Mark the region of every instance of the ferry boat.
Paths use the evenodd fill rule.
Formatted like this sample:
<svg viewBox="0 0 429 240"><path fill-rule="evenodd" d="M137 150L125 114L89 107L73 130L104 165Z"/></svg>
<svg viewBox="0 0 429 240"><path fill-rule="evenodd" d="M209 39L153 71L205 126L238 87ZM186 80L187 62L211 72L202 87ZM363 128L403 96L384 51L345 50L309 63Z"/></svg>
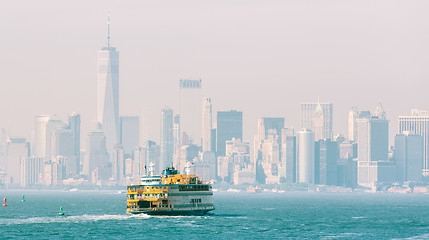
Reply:
<svg viewBox="0 0 429 240"><path fill-rule="evenodd" d="M186 168L186 174L179 174L177 170L172 167L165 169L160 177L153 174L153 166L149 166L149 175L141 177L138 183L130 183L127 187L127 213L135 214L162 215L203 215L215 209L213 201L213 193L211 184L205 183L194 175L189 175L189 168Z"/></svg>

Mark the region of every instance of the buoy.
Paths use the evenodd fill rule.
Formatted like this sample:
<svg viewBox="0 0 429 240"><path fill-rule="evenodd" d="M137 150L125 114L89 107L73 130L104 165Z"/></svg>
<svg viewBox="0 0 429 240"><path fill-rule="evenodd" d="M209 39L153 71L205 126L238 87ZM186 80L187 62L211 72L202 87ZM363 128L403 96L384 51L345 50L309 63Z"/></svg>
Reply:
<svg viewBox="0 0 429 240"><path fill-rule="evenodd" d="M25 195L23 195L22 198L22 202L25 202Z"/></svg>
<svg viewBox="0 0 429 240"><path fill-rule="evenodd" d="M63 207L61 205L59 215L61 216L65 215L63 211Z"/></svg>
<svg viewBox="0 0 429 240"><path fill-rule="evenodd" d="M3 200L3 206L7 206L6 201L6 196Z"/></svg>

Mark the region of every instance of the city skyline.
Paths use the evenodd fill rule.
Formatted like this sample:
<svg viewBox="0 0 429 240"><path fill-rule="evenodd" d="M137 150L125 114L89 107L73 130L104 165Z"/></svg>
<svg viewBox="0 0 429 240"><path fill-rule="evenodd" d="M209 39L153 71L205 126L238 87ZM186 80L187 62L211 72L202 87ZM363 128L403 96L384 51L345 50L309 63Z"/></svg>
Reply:
<svg viewBox="0 0 429 240"><path fill-rule="evenodd" d="M35 31L41 32L30 43L8 26L0 25L4 31L5 58L1 63L5 68L4 76L9 81L0 94L2 103L14 98L18 91L32 99L32 104L19 101L14 106L2 105L2 111L7 117L0 119L0 127L10 130L12 136L31 138L33 117L39 114L56 114L62 118L71 112L79 112L82 118L82 136L94 128L96 119L96 85L95 78L96 52L105 42L105 22L107 10L111 7L113 44L121 49L121 63L120 115L140 116L142 123L142 140L153 139L159 142L159 110L162 106L174 104L178 98L177 87L166 88L165 86L177 86L178 79L190 77L200 78L204 80L203 95L213 98L213 111L236 109L245 113L243 124L245 139L251 139L256 132L254 125L260 117L285 117L286 125L297 129L299 125L299 103L319 99L334 103L334 133L347 133L347 115L351 106L357 106L361 109L374 109L374 103L382 102L388 114L387 118L393 122L398 115L408 114L411 108L429 109L428 103L418 101L423 89L413 89L417 94L407 94L399 101L393 92L401 90L404 78L413 85L421 85L429 74L422 66L427 65L425 58L428 38L423 23L426 18L421 11L427 3L420 1L410 4L405 8L391 8L396 11L378 11L382 3L363 2L346 4L330 4L326 9L333 17L317 12L318 6L274 1L270 4L240 2L233 4L220 1L212 7L221 12L211 13L210 7L199 5L192 1L182 6L174 4L160 15L161 6L154 3L139 3L123 6L109 2L101 9L84 11L73 8L57 18L58 24L36 24L47 23L48 19L35 15L38 10L52 14L51 10L29 4L22 7L22 12L12 16L7 11L16 13L13 3L5 7L3 17L8 17L22 32ZM275 20L295 23L300 27L307 26L309 32L316 30L314 26L305 24L317 20L328 33L321 39L298 43L297 39L283 32L300 33L293 25L287 25L274 30L268 26L278 26ZM198 17L209 25L204 31L197 24L191 24L181 33L182 24L187 23L193 18L182 13L192 12L196 7L200 13ZM159 26L170 22L161 19L167 14L174 16L177 9L181 9L177 22L164 31L159 31ZM232 10L238 7L257 13L255 19L244 12L238 12L242 20L233 18ZM245 45L236 45L253 31L263 32L268 37L248 38ZM406 15L415 14L404 24L399 24L394 16L399 12ZM253 26L234 33L228 25L237 26L246 22ZM252 49L268 62L250 58L244 51ZM214 49L219 53L209 50L195 53L215 40ZM34 26L20 19L25 13L35 21ZM164 39L172 33L177 34L179 41L175 43ZM398 124L390 124L390 145ZM401 42L409 51L392 51ZM395 52L394 62L383 56L387 52ZM35 56L39 56L41 47L46 57L30 62ZM26 72L31 72L38 81L29 82ZM64 7L52 3L52 8L64 13ZM345 8L349 16L335 12L336 8ZM223 30L214 27L214 20L220 20L223 15L226 19L217 23ZM299 90L283 95L282 90L292 88ZM364 89L371 91L363 100L360 96ZM229 38L229 45L213 34ZM380 91L387 83L392 92ZM198 40L188 32L200 32ZM272 102L278 102L280 95L281 107L274 107ZM336 40L330 45L327 40L342 39L340 46ZM283 6L287 6L298 14L289 13ZM326 26L340 17L342 22ZM367 13L368 21L361 17L360 12ZM19 64L15 63L17 58L28 59ZM299 13L308 19L300 23ZM15 34L19 41L10 38L8 33ZM224 64L220 60L221 55L229 56L230 60L223 58ZM29 71L16 71L18 65ZM347 91L350 85L356 87L356 91ZM346 46L348 56L340 53ZM358 68L349 63L363 63ZM53 27L58 34L48 33ZM307 51L304 47L311 43L312 47ZM261 91L263 98L254 98ZM308 12L302 12L303 7L309 7ZM134 14L140 9L146 14ZM138 24L143 28L129 28ZM273 47L265 47L273 40ZM166 43L171 46L162 51ZM330 49L330 53L317 49ZM367 44L369 40L374 41L372 46ZM156 97L151 92L162 93ZM374 54L373 60L365 60ZM327 88L335 84L335 90ZM86 27L79 28L84 21ZM53 67L43 68L40 64ZM143 68L142 76L137 73ZM387 38L390 44L383 44ZM178 106L171 106L176 112ZM308 60L304 65L303 56ZM77 61L77 56L85 56ZM240 91L240 99L235 96ZM271 88L278 85L284 88ZM394 2L399 7L401 2ZM138 29L132 34L131 29ZM296 51L290 48L296 46Z"/></svg>

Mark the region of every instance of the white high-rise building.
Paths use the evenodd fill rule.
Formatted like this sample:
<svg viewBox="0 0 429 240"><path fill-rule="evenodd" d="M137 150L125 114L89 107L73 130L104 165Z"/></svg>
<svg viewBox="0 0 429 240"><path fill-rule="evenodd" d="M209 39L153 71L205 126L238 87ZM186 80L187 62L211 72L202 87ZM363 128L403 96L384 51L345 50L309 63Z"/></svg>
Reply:
<svg viewBox="0 0 429 240"><path fill-rule="evenodd" d="M314 183L314 169L315 153L314 149L315 145L314 138L314 133L308 129L304 129L304 130L297 132L297 140L298 144L297 151L298 160L297 169L297 178L299 183Z"/></svg>
<svg viewBox="0 0 429 240"><path fill-rule="evenodd" d="M348 133L348 136L349 140L353 141L357 141L357 123L356 121L359 117L359 113L357 107L352 107L352 108L349 113Z"/></svg>
<svg viewBox="0 0 429 240"><path fill-rule="evenodd" d="M212 151L211 147L212 145L212 141L211 143L212 137L211 135L212 131L212 105L211 98L207 97L206 96L203 100L202 113L202 148L203 152L208 151Z"/></svg>
<svg viewBox="0 0 429 240"><path fill-rule="evenodd" d="M40 157L44 157L46 154L46 127L49 120L51 116L49 115L37 115L35 121L35 137L34 141L33 154Z"/></svg>
<svg viewBox="0 0 429 240"><path fill-rule="evenodd" d="M51 141L52 135L56 129L63 129L67 127L67 126L60 118L55 115L50 116L48 115L40 115L36 117L35 136L35 142L34 155L36 156L45 158L45 162L49 162L52 156L51 153Z"/></svg>
<svg viewBox="0 0 429 240"><path fill-rule="evenodd" d="M425 176L429 176L429 112L415 109L411 110L411 115L405 116L399 116L398 119L399 124L398 129L399 134L403 134L407 132L407 133L421 135L423 139L423 169L422 174Z"/></svg>
<svg viewBox="0 0 429 240"><path fill-rule="evenodd" d="M119 53L115 48L110 46L110 24L108 20L108 36L107 47L103 47L102 50L98 51L98 118L98 122L105 135L107 151L111 152L115 144L119 142L120 133L119 118Z"/></svg>

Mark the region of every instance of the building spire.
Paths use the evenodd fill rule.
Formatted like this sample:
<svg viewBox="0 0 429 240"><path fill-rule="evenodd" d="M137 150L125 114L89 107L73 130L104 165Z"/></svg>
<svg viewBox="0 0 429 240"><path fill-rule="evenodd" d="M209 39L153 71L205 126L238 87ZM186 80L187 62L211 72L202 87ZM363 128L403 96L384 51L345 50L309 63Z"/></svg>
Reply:
<svg viewBox="0 0 429 240"><path fill-rule="evenodd" d="M108 31L107 38L107 46L109 50L110 48L110 13L108 13L107 24Z"/></svg>

